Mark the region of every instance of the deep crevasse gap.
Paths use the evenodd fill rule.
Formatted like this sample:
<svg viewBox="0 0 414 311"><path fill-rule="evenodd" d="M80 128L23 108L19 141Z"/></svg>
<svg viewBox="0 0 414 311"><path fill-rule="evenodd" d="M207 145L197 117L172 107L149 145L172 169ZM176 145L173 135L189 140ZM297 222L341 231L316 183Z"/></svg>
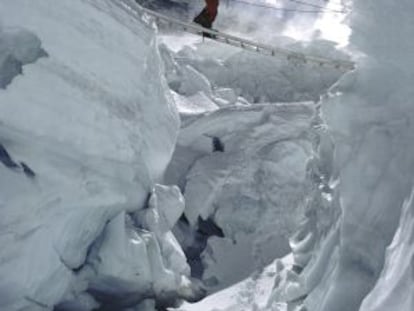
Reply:
<svg viewBox="0 0 414 311"><path fill-rule="evenodd" d="M223 236L209 238L200 259L203 263L204 269L203 279L211 289L215 291L240 281L258 268L265 266L275 258L283 256L289 252L288 238L298 224L307 190L306 166L312 151L312 135L311 130L314 113L313 103L268 104L223 108L217 111L203 115L182 127L171 168L167 171L179 181L185 180L182 186L186 200L185 215L191 228L196 231L202 221L212 220L222 231ZM219 137L225 151L214 151L211 137ZM191 240L188 236L182 240Z"/></svg>
<svg viewBox="0 0 414 311"><path fill-rule="evenodd" d="M262 310L286 310L285 302L289 302L289 309L315 311L398 310L407 311L413 309L412 286L413 282L412 239L412 197L414 160L412 147L414 114L412 103L414 97L412 59L414 48L411 40L407 40L414 32L413 19L414 7L411 1L402 1L397 4L384 1L355 1L351 22L353 28L352 49L358 64L357 70L344 77L322 101L322 114L327 123L329 133L322 133L319 160L314 162L315 188L307 212L307 220L292 239L293 261L299 268L292 266L287 269L278 261L257 278L259 284L266 277L266 273L275 274L273 294L266 305L266 295L259 295L260 287L255 287L255 277L206 299L204 303L186 307L182 310L248 310L252 308Z"/></svg>
<svg viewBox="0 0 414 311"><path fill-rule="evenodd" d="M199 44L193 49L186 47L176 53L171 53L166 47L162 48L162 54L167 65L167 75L170 85L176 92L174 96L183 121L175 153L166 173L166 182L180 185L186 199L185 219L176 231L192 265L194 274L202 277L211 292L219 290L243 279L257 269L264 267L276 257L284 256L290 251L288 238L299 224L312 179L308 177L308 163L313 154L313 143L316 138L315 125L315 104L311 102L294 102L295 98L311 99L324 92L342 73L334 68L315 68L304 65L293 65L285 60L268 58L234 49L230 58L228 48L217 44ZM230 83L237 74L246 87L242 88L250 98L265 101L264 91L271 92L271 99L284 98L290 103L265 102L253 104L241 96L239 83ZM328 44L316 42L302 49L313 49L336 55L343 55ZM299 75L304 76L302 80L294 79ZM207 229L205 222L211 225ZM234 64L239 64L239 71ZM220 147L216 146L218 140Z"/></svg>

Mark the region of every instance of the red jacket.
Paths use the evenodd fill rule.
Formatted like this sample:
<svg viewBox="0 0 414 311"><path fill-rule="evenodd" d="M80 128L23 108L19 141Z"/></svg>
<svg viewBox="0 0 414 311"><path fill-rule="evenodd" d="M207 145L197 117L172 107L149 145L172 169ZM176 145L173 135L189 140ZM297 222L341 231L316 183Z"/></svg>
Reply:
<svg viewBox="0 0 414 311"><path fill-rule="evenodd" d="M206 4L206 9L208 13L211 22L213 22L214 21L217 15L219 3L219 0L205 0Z"/></svg>

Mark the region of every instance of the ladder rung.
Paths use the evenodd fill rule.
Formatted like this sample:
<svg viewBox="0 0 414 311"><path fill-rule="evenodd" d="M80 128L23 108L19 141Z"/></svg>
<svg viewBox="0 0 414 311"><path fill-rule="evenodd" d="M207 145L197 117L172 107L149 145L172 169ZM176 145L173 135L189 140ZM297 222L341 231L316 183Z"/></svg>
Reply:
<svg viewBox="0 0 414 311"><path fill-rule="evenodd" d="M132 10L141 15L146 14L153 16L157 23L164 22L171 27L171 26L175 25L187 32L200 35L204 38L205 34L209 34L211 39L234 46L239 46L242 48L250 50L270 56L275 57L278 55L284 56L289 60L302 60L305 64L309 63L313 63L320 66L331 66L338 69L351 70L355 68L355 63L351 61L331 59L319 56L307 55L283 48L276 47L258 43L212 30L190 23L186 23L145 8L134 1L130 0L131 4L137 9L135 10L122 1L121 5L125 7L129 10Z"/></svg>

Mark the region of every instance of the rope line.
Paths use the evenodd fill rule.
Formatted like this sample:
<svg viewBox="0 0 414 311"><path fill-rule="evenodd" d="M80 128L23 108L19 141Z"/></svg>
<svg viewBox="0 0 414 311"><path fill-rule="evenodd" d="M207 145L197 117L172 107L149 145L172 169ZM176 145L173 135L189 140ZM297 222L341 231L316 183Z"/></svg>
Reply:
<svg viewBox="0 0 414 311"><path fill-rule="evenodd" d="M271 5L263 3L254 3L249 1L241 0L234 0L234 2L240 3L246 5L247 5L264 8L278 11L289 12L310 13L335 13L344 14L348 13L347 11L343 10L334 10L330 9L320 6L315 5L315 8L319 8L317 10L315 9L310 9L290 8L278 7ZM303 6L305 3L301 1L289 0L287 0L292 2L301 3ZM307 5L311 5L308 2Z"/></svg>
<svg viewBox="0 0 414 311"><path fill-rule="evenodd" d="M287 49L263 44L233 36L228 34L224 34L217 31L204 28L196 24L183 22L143 7L132 0L123 0L118 3L129 11L134 13L142 18L146 15L154 18L156 23L162 23L170 27L174 25L178 28L186 32L202 36L204 37L206 34L210 35L212 40L230 45L254 52L273 57L282 56L289 61L305 64L314 64L318 66L327 66L345 70L351 70L355 68L355 63L351 61L334 59L325 57L306 54ZM131 4L129 5L125 2L127 1Z"/></svg>
<svg viewBox="0 0 414 311"><path fill-rule="evenodd" d="M299 4L304 5L315 8L326 10L330 12L339 13L347 13L347 11L343 6L342 9L333 9L327 8L323 6L316 4L299 0L286 0L288 1ZM341 5L339 4L334 4L337 5Z"/></svg>

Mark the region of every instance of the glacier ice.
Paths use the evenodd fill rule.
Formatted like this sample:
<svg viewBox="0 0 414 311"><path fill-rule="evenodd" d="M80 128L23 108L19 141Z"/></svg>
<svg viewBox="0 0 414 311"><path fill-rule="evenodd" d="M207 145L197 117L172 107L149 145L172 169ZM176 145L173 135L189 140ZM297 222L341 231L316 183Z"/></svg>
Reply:
<svg viewBox="0 0 414 311"><path fill-rule="evenodd" d="M413 191L410 196L404 203L399 226L392 242L387 248L384 267L378 281L373 289L364 300L361 307L360 311L377 310L412 310L414 306L414 249L413 245L414 239L414 218Z"/></svg>
<svg viewBox="0 0 414 311"><path fill-rule="evenodd" d="M0 88L5 88L13 79L16 75L21 74L23 65L35 62L39 58L48 55L41 47L41 42L37 36L31 32L27 30L19 28L3 29L0 26Z"/></svg>
<svg viewBox="0 0 414 311"><path fill-rule="evenodd" d="M335 144L332 171L327 176L334 187L332 208L341 214L332 218L330 228L314 246L313 254L300 278L298 295L306 295L305 304L308 310L348 310L412 310L410 287L394 290L394 284L413 281L395 276L389 269L410 271L409 263L397 256L390 262L395 242L389 246L392 240L398 241L402 230L410 235L409 216L400 221L401 208L405 205L405 215L409 215L410 195L412 190L413 158L408 142L412 140L412 88L412 69L410 57L414 46L404 38L414 29L411 17L414 8L411 2L400 2L397 6L369 1L354 1L354 11L351 17L352 34L350 47L358 61L357 71L345 75L322 101L322 113ZM392 14L392 26L383 24L391 10ZM316 218L317 222L321 224L321 218Z"/></svg>
<svg viewBox="0 0 414 311"><path fill-rule="evenodd" d="M182 124L175 151L165 176L166 182L170 184L178 184L183 191L186 202L185 216L190 226L179 234L179 240L185 244L190 258L198 248L204 267L203 279L210 286L210 290L217 290L241 280L256 269L289 252L288 238L299 223L307 191L307 164L312 154L313 137L312 130L315 111L313 102L279 104L273 103L249 105L237 105L238 100L235 94L224 89L209 86L207 94L200 88L196 89L213 102L215 96L233 98L236 102L211 110L200 111L190 116L181 108ZM197 234L200 224L204 221L212 221L221 231L224 236L213 237L205 241ZM176 94L180 107L185 95ZM189 241L186 235L195 235L195 240ZM215 140L220 143L219 151L214 145ZM195 98L189 93L186 98Z"/></svg>
<svg viewBox="0 0 414 311"><path fill-rule="evenodd" d="M24 75L8 76L8 88L0 91L0 140L2 159L0 166L0 310L7 310L93 310L101 304L112 306L112 298L117 297L116 307L123 308L140 303L152 305L142 300L151 299L160 304L173 304L183 298L194 300L203 294L203 288L192 284L184 254L170 231L183 208L182 196L177 188L158 185L173 151L179 127L178 113L163 77L163 66L152 24L139 20L130 8L134 4L130 1L53 1L5 0L0 3L0 16L2 27L0 34L2 65L5 52L24 65ZM160 223L143 224L136 221L137 213L148 206L162 218ZM43 48L50 57L37 59ZM11 73L2 66L1 73ZM16 163L16 167L2 164Z"/></svg>
<svg viewBox="0 0 414 311"><path fill-rule="evenodd" d="M377 282L384 265L386 247L391 243L397 228L403 203L411 195L414 160L408 142L412 140L412 125L413 111L410 107L412 95L412 67L407 65L414 47L404 39L414 28L409 14L414 12L414 5L409 1L401 1L396 7L384 2L374 4L377 10L370 10L372 1L354 1L354 12L351 17L351 26L354 30L351 39L352 47L363 53L359 59L359 69L345 77L332 91L337 94L323 101L323 115L326 119L336 144L335 157L335 170L340 182L337 188L342 212L337 249L337 257L332 259L332 270L326 281L317 286L318 295L309 297L309 309L328 311L333 309L340 310L358 310L364 297L369 293ZM392 25L385 26L383 22L389 10L393 10Z"/></svg>
<svg viewBox="0 0 414 311"><path fill-rule="evenodd" d="M135 14L133 0L67 0L55 1L1 0L0 15L0 310L92 310L96 308L150 310L178 305L182 299L193 301L205 294L205 288L192 278L187 256L192 252L211 292L248 278L211 296L199 304L183 306L182 310L263 310L360 311L390 310L409 311L413 310L413 160L412 58L413 6L410 0L391 3L381 0L354 0L350 22L353 32L349 49L359 65L327 92L318 105L302 101L316 101L343 72L335 69L317 68L281 61L270 61L253 54L239 53L233 48L215 48L211 42L196 43L175 53L162 46L158 49L153 24ZM306 47L288 41L288 47L333 57L344 57L325 41L315 40Z"/></svg>
<svg viewBox="0 0 414 311"><path fill-rule="evenodd" d="M170 85L176 92L175 97L180 113L182 124L174 155L165 175L167 183L180 185L186 199L185 219L175 231L186 252L195 274L201 276L212 292L241 280L255 270L271 262L274 258L286 255L291 249L288 238L301 223L312 178L308 176L308 167L317 138L315 114L317 107L311 102L294 103L295 98L312 99L325 92L327 85L341 75L341 71L322 68L306 71L306 67L292 65L283 61L271 60L239 52L229 56L227 49L221 55L226 61L215 60L211 55L220 57L218 50L209 45L195 44L194 48L185 47L174 54L163 48L163 56L167 64L167 75ZM228 72L254 86L241 88L256 96L266 90L273 92L272 99L277 99L281 96L289 102L284 104L269 103L264 95L253 106L248 102L256 100L245 92L248 101L239 95L237 84L226 88L220 81ZM319 42L321 50L335 54L329 44L325 45ZM213 141L219 141L224 152L217 152ZM300 72L310 76L300 79L292 78ZM205 230L200 228L204 222L211 223L211 228ZM192 112L189 100L198 106ZM231 68L229 64L232 59L239 63ZM307 79L316 83L311 86L305 84ZM287 86L289 93L282 95L286 88L274 86ZM212 231L213 226L218 226L216 232ZM310 95L307 90L312 90L314 95ZM206 82L189 84L193 81ZM311 249L312 241L306 246ZM309 49L318 49L309 45ZM185 92L181 86L186 85Z"/></svg>
<svg viewBox="0 0 414 311"><path fill-rule="evenodd" d="M254 103L276 102L318 101L323 89L327 90L344 72L340 69L316 66L312 67L299 61L295 63L281 58L271 58L244 51L234 50L220 54L211 46L196 48L192 47L186 47L177 52L175 56L176 62L185 68L189 65L205 76L214 88L230 88L234 90L237 96L241 96ZM322 53L328 57L337 58L345 58L344 53L336 50L333 44L320 40L303 46L295 42L285 43L283 46L301 53L316 54ZM182 69L176 71L176 75L189 76ZM180 84L172 88L180 92ZM186 85L188 80L183 78L181 84Z"/></svg>
<svg viewBox="0 0 414 311"><path fill-rule="evenodd" d="M412 2L403 1L396 4L374 1L353 1L353 11L349 22L353 30L350 49L358 63L357 69L342 78L321 101L321 116L326 123L320 128L318 145L314 160L310 162L310 177L314 183L310 189L308 203L305 209L305 221L301 223L289 242L292 250L292 266L275 270L273 291L265 297L258 297L256 288L243 288L238 285L218 293L195 305L186 305L182 310L308 310L314 311L399 310L413 310L412 211L412 180L414 164L412 154L413 85L412 63L413 47L412 40L407 40L414 32L412 16L414 9ZM241 285L255 280L254 274ZM252 297L247 301L242 299L246 297Z"/></svg>

